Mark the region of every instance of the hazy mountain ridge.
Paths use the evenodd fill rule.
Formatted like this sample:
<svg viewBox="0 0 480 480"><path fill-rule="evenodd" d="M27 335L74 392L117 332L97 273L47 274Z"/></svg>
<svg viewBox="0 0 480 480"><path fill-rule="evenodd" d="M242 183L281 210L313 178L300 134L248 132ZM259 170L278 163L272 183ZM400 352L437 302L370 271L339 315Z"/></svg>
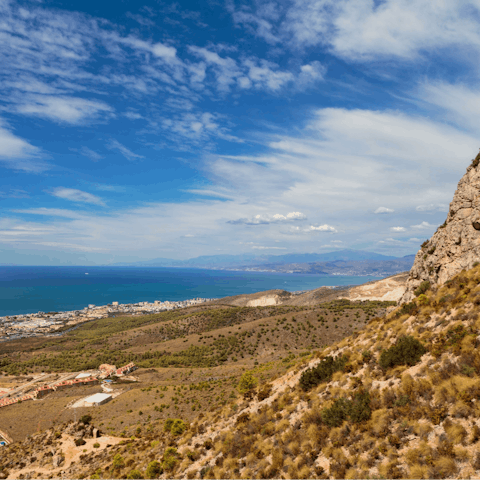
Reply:
<svg viewBox="0 0 480 480"><path fill-rule="evenodd" d="M184 260L174 260L163 258L158 258L147 261L128 263L117 263L113 266L163 267L191 268L248 270L253 269L285 272L294 269L304 273L339 274L340 271L350 268L356 271L373 272L377 269L384 271L388 274L393 274L411 268L414 256L398 257L388 256L366 251L345 249L333 252L321 253L270 255L253 255L249 254L235 255L224 255L202 256ZM359 264L357 265L351 262L398 262L405 266L392 268L393 264L386 264L384 269L379 265L372 265L368 268ZM351 264L343 265L339 263L332 269L332 265L325 265L330 262L345 262ZM290 267L280 267L289 265Z"/></svg>
<svg viewBox="0 0 480 480"><path fill-rule="evenodd" d="M391 260L375 260L347 261L341 260L326 262L274 264L268 264L239 268L239 270L260 271L269 271L283 273L317 274L332 275L350 275L354 276L371 275L383 276L384 275L391 275L410 270L413 264L415 256L411 255L399 259Z"/></svg>

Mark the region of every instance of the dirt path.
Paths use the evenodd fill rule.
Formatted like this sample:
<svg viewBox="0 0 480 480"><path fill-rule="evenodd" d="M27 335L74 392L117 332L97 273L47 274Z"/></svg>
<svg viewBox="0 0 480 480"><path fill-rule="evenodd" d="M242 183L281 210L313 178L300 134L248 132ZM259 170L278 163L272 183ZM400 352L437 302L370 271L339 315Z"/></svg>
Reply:
<svg viewBox="0 0 480 480"><path fill-rule="evenodd" d="M62 472L68 469L74 463L80 463L80 455L88 454L94 451L98 452L110 446L118 444L125 439L109 436L105 436L97 438L87 439L83 439L87 442L84 445L77 447L74 442L74 438L69 435L63 434L61 438L61 443L57 450L57 455L62 455L64 458L64 462L61 466L54 468L50 465L41 467L39 466L31 466L17 470L11 470L7 479L17 479L21 475L26 475L35 476L39 474L43 474L45 479L53 475L53 477L62 478L63 476ZM95 443L100 446L94 447Z"/></svg>

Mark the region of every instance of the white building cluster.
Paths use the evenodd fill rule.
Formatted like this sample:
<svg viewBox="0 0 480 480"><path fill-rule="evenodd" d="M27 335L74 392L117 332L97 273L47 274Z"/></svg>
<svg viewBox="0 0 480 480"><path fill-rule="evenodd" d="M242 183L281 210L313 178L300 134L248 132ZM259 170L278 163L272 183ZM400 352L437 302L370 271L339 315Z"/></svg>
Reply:
<svg viewBox="0 0 480 480"><path fill-rule="evenodd" d="M98 306L91 304L81 310L68 311L64 312L39 312L31 314L26 314L0 317L0 341L5 340L58 333L67 329L72 328L84 322L95 319L110 317L114 317L118 315L143 315L156 313L193 306L212 300L204 298L197 298L188 300L172 302L168 301L162 302L158 300L152 303L146 302L140 302L132 304L120 304L116 302L103 306Z"/></svg>

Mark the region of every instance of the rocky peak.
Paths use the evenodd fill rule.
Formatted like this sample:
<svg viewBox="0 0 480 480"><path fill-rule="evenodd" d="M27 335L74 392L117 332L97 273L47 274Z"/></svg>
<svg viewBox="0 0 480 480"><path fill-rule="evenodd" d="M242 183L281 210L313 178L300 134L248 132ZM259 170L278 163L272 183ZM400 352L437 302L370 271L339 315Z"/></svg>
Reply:
<svg viewBox="0 0 480 480"><path fill-rule="evenodd" d="M416 257L408 278L405 292L399 303L410 302L415 296L415 291L422 282L429 281L431 286L440 286L462 270L472 268L475 262L480 262L480 152L467 169L465 174L459 182L449 209L448 215L444 224L440 226L431 238L423 244Z"/></svg>

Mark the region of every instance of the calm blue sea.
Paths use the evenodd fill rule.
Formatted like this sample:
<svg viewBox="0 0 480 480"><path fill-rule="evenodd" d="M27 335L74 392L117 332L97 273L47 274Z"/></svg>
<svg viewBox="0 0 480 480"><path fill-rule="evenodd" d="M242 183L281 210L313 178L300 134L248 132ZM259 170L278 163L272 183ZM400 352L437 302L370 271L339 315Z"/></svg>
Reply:
<svg viewBox="0 0 480 480"><path fill-rule="evenodd" d="M62 311L81 309L90 304L103 305L116 301L123 303L134 303L142 301L167 300L176 301L199 297L213 298L252 293L272 289L283 289L289 291L310 290L323 286L348 285L361 284L380 277L334 276L221 271L213 270L166 268L107 267L0 267L0 316L39 312Z"/></svg>

